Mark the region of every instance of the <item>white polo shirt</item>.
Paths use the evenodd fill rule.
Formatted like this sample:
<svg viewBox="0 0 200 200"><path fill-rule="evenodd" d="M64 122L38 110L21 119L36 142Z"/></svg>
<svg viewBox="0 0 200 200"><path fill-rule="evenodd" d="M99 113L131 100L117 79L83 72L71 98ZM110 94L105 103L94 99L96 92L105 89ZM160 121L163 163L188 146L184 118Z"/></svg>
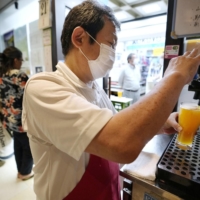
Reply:
<svg viewBox="0 0 200 200"><path fill-rule="evenodd" d="M111 118L116 111L104 91L98 85L95 81L87 85L78 79L78 78L64 63L59 62L57 66L57 71L53 72L46 72L37 74L30 78L26 85L23 102L23 116L22 121L24 129L27 130L30 141L31 150L33 155L35 167L34 168L34 190L37 196L37 200L61 200L70 193L80 180L84 172L89 160L89 154L85 153L84 151L90 142Z"/></svg>
<svg viewBox="0 0 200 200"><path fill-rule="evenodd" d="M123 89L128 90L138 90L140 87L141 74L138 66L133 67L131 64L127 64L122 70L118 80L119 84Z"/></svg>

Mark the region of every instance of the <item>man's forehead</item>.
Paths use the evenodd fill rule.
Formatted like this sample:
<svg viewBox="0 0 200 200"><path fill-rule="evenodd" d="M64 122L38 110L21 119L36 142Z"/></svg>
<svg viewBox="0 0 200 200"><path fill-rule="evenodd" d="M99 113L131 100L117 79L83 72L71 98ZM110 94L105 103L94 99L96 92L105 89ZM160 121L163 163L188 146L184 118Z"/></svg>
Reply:
<svg viewBox="0 0 200 200"><path fill-rule="evenodd" d="M116 33L117 31L117 27L116 27L114 22L111 20L107 18L103 18L106 20L104 20L105 24L104 22L104 27L107 27L105 28L115 30Z"/></svg>

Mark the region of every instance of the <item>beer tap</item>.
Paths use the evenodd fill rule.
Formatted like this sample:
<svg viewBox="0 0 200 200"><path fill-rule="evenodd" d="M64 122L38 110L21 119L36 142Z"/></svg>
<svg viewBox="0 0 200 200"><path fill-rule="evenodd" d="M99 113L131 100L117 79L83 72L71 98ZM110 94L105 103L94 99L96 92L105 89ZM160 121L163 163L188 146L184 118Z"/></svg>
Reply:
<svg viewBox="0 0 200 200"><path fill-rule="evenodd" d="M194 94L193 99L198 100L199 100L198 103L199 106L200 104L200 65L197 72L197 73L195 77L191 83L188 87L188 91L192 91L196 92Z"/></svg>

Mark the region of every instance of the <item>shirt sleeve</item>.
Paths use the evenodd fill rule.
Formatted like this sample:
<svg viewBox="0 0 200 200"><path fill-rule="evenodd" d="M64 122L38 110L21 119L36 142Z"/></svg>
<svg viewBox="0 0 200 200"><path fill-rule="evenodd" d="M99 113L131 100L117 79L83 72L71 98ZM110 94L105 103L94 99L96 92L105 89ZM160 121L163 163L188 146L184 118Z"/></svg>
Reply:
<svg viewBox="0 0 200 200"><path fill-rule="evenodd" d="M23 121L24 127L26 127L29 134L45 142L55 146L60 150L66 153L74 158L78 160L88 145L92 140L111 118L113 115L111 111L106 108L102 109L97 106L90 103L84 97L79 95L75 93L72 88L67 87L60 84L58 79L56 83L48 80L44 81L37 81L33 80L28 82L25 90L24 102Z"/></svg>
<svg viewBox="0 0 200 200"><path fill-rule="evenodd" d="M28 77L24 72L22 72L18 75L18 79L19 87L22 89L24 89L27 81L28 81L29 78Z"/></svg>

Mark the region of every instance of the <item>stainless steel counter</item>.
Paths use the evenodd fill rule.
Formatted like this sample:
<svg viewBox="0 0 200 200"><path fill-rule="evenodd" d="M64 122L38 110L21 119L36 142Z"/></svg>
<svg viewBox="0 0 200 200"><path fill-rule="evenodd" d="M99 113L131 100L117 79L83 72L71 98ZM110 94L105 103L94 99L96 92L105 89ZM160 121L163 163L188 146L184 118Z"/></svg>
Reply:
<svg viewBox="0 0 200 200"><path fill-rule="evenodd" d="M120 171L120 176L121 176L133 182L132 193L132 200L142 200L146 199L151 200L157 199L155 200L181 200L183 199L171 193L160 188L156 182L157 181L151 181L136 177L126 173L127 172L122 171L123 167ZM160 134L162 135L157 135L152 138L143 149L144 151L157 154L157 155L161 156L174 135Z"/></svg>

